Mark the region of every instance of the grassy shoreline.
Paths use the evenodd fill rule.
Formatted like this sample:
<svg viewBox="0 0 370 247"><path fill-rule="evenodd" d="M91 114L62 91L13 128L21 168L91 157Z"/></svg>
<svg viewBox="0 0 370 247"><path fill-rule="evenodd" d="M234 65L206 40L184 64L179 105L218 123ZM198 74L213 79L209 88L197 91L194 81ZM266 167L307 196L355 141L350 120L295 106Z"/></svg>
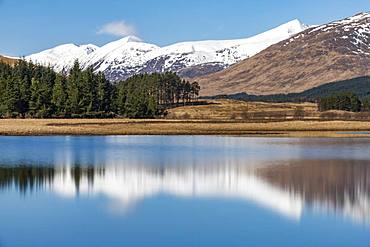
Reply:
<svg viewBox="0 0 370 247"><path fill-rule="evenodd" d="M370 137L370 134L356 134L347 132L370 132L370 122L352 121L292 121L276 122L254 123L238 121L192 120L141 120L119 119L0 119L0 135L7 136L26 136L81 135L215 135L238 136L301 137Z"/></svg>

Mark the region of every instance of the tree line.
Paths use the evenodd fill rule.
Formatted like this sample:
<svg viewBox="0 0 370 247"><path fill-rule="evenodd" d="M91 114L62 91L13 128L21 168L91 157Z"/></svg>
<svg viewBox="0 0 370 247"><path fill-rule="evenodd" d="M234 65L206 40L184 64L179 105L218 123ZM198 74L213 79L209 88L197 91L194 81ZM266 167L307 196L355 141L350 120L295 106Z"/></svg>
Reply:
<svg viewBox="0 0 370 247"><path fill-rule="evenodd" d="M316 103L322 98L330 97L334 92L338 93L351 92L355 94L363 101L370 98L370 76L363 76L365 77L360 77L341 81L329 82L317 87L312 88L299 93L278 94L266 95L253 95L245 93L240 93L229 95L222 95L210 97L202 97L205 99L230 99L247 101L262 102L275 102L273 103L292 102L298 103L307 102L311 102Z"/></svg>
<svg viewBox="0 0 370 247"><path fill-rule="evenodd" d="M180 104L184 105L193 101L198 97L200 89L199 84L196 82L191 83L182 79L174 73L170 72L162 74L143 74L134 76L125 81L119 82L116 88L117 92L116 105L118 110L118 114L133 117L148 117L162 112L169 107Z"/></svg>
<svg viewBox="0 0 370 247"><path fill-rule="evenodd" d="M174 73L169 72L161 74L146 74L134 76L126 80L113 84L106 79L103 72L94 73L93 68L81 69L77 60L68 75L58 74L50 68L23 61L19 61L14 67L0 62L0 117L17 117L40 118L65 117L125 117L136 118L153 117L164 114L167 108L174 105L191 103L198 97L200 89L198 82L191 83L182 79Z"/></svg>
<svg viewBox="0 0 370 247"><path fill-rule="evenodd" d="M359 97L355 94L351 92L343 92L335 94L334 94L327 97L323 97L318 101L318 105L319 111L339 110L353 112L369 111L369 102L366 98L361 101Z"/></svg>

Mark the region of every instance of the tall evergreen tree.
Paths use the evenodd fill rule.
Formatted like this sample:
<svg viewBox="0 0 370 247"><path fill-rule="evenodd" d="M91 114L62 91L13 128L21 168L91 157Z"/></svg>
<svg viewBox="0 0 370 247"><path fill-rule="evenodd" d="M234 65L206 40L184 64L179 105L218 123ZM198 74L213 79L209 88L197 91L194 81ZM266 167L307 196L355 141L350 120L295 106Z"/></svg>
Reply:
<svg viewBox="0 0 370 247"><path fill-rule="evenodd" d="M15 78L16 79L8 80L7 82L5 94L4 99L5 100L4 104L8 113L13 113L17 114L22 112L22 108L21 97L19 89L20 83L19 84L19 79Z"/></svg>
<svg viewBox="0 0 370 247"><path fill-rule="evenodd" d="M58 75L57 74L53 90L52 102L58 115L65 115L66 113L66 103L67 99L66 86L66 79L64 76Z"/></svg>
<svg viewBox="0 0 370 247"><path fill-rule="evenodd" d="M81 96L80 101L80 105L82 112L86 112L89 113L97 111L98 107L97 102L97 96L96 91L97 87L96 83L97 83L96 79L94 78L94 74L92 68L87 69L81 73L81 77L79 81L80 84L78 86L80 90Z"/></svg>
<svg viewBox="0 0 370 247"><path fill-rule="evenodd" d="M109 112L111 105L111 103L112 91L110 82L107 80L102 72L99 72L96 77L97 91L96 93L98 108L97 110L101 112Z"/></svg>
<svg viewBox="0 0 370 247"><path fill-rule="evenodd" d="M75 61L74 65L71 70L67 80L67 103L66 105L67 113L74 113L78 114L81 113L81 93L80 89L82 84L81 81L82 79L80 66L78 61Z"/></svg>
<svg viewBox="0 0 370 247"><path fill-rule="evenodd" d="M32 80L31 87L31 93L30 108L34 116L39 117L47 117L51 116L52 110L51 99L50 88L49 84L45 81L41 81L33 78Z"/></svg>

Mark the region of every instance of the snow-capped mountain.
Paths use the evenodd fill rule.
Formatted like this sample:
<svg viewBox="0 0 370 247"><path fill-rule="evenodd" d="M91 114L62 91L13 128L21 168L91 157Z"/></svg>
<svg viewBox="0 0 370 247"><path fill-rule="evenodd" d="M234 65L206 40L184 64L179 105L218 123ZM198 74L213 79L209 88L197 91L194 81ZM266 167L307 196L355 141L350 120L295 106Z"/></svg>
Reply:
<svg viewBox="0 0 370 247"><path fill-rule="evenodd" d="M205 95L232 94L243 92L251 94L273 94L301 92L326 83L369 75L370 71L370 12L365 12L354 16L319 26L311 27L300 33L295 35L288 39L271 46L251 58L241 62L236 65L222 71L197 79L202 88L201 92Z"/></svg>
<svg viewBox="0 0 370 247"><path fill-rule="evenodd" d="M135 74L171 71L177 72L185 76L195 76L213 72L220 70L255 55L270 46L284 40L288 39L292 36L303 31L309 27L297 20L293 20L276 28L250 38L233 40L224 40L185 42L179 43L164 47L159 47L155 45L142 42L139 38L130 36L117 41L112 42L100 47L93 45L85 45L79 46L72 44L63 45L35 54L26 57L26 59L36 63L53 67L58 72L69 70L77 58L80 62L82 67L85 68L91 66L97 71L103 71L110 80L114 81L124 79Z"/></svg>
<svg viewBox="0 0 370 247"><path fill-rule="evenodd" d="M365 12L354 16L327 24L319 26L310 30L309 30L308 34L315 35L315 34L324 33L332 35L335 33L339 37L338 41L339 45L347 44L347 50L351 51L353 54L357 54L370 55L370 12ZM348 43L352 45L348 48ZM298 38L302 38L298 34Z"/></svg>
<svg viewBox="0 0 370 247"><path fill-rule="evenodd" d="M65 70L69 70L72 66L75 60L83 61L88 58L89 55L99 49L97 46L91 44L87 45L83 45L79 46L74 44L64 44L51 49L46 50L36 54L31 55L26 57L26 60L30 60L36 63L39 63L43 65L53 67L55 71L61 72Z"/></svg>
<svg viewBox="0 0 370 247"><path fill-rule="evenodd" d="M146 56L149 53L159 49L159 47L155 45L144 43L140 39L136 37L130 36L107 44L98 49L84 60L81 61L82 66L85 68L93 65L94 71L101 71L106 73L107 77L111 80L117 80L124 79L137 73L140 69L143 64L147 61Z"/></svg>

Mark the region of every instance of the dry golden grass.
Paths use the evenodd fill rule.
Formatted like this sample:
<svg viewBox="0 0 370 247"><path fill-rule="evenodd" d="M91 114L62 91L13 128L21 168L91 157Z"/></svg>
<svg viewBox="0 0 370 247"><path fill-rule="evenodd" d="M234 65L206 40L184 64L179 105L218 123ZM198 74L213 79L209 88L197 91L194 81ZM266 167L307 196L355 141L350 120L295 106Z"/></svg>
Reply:
<svg viewBox="0 0 370 247"><path fill-rule="evenodd" d="M295 121L255 123L224 121L204 121L200 120L196 121L180 120L133 120L121 119L91 120L83 119L79 120L73 119L64 120L50 119L46 120L40 119L2 119L0 122L0 135L237 135L260 136L284 136L307 137L349 137L354 136L359 137L368 136L370 135L361 135L345 134L337 133L343 131L370 131L370 122L346 121L331 121L327 122L319 121Z"/></svg>
<svg viewBox="0 0 370 247"><path fill-rule="evenodd" d="M345 120L370 121L370 113L368 112L355 113L342 111L335 111L319 112L317 104L313 103L274 103L250 102L231 100L210 100L199 105L178 107L168 111L167 119L198 120L208 120L223 121L228 120L250 122L262 122L281 121L304 120Z"/></svg>
<svg viewBox="0 0 370 247"><path fill-rule="evenodd" d="M364 134L359 135L355 134L338 133L345 132L370 131L370 121L331 121L319 120L319 114L316 110L316 105L309 103L299 104L285 103L281 104L261 103L251 103L227 100L209 101L210 105L189 106L174 108L169 111L168 119L151 119L141 120L119 119L0 119L0 135L233 135L266 136L323 137L370 137L370 135ZM303 109L309 117L302 121L293 120L293 115L297 108ZM262 120L243 119L243 115L247 113L262 113ZM284 112L284 120L271 119L270 115L277 112ZM344 114L338 112L335 114Z"/></svg>
<svg viewBox="0 0 370 247"><path fill-rule="evenodd" d="M272 103L250 102L231 100L210 100L207 105L189 106L179 107L169 110L168 119L196 119L219 120L248 120L248 114L260 115L260 118L264 116L268 118L275 115L279 115L288 119L293 117L297 108L302 108L307 116L319 116L317 109L317 105L312 103L305 103L301 104L291 103Z"/></svg>

